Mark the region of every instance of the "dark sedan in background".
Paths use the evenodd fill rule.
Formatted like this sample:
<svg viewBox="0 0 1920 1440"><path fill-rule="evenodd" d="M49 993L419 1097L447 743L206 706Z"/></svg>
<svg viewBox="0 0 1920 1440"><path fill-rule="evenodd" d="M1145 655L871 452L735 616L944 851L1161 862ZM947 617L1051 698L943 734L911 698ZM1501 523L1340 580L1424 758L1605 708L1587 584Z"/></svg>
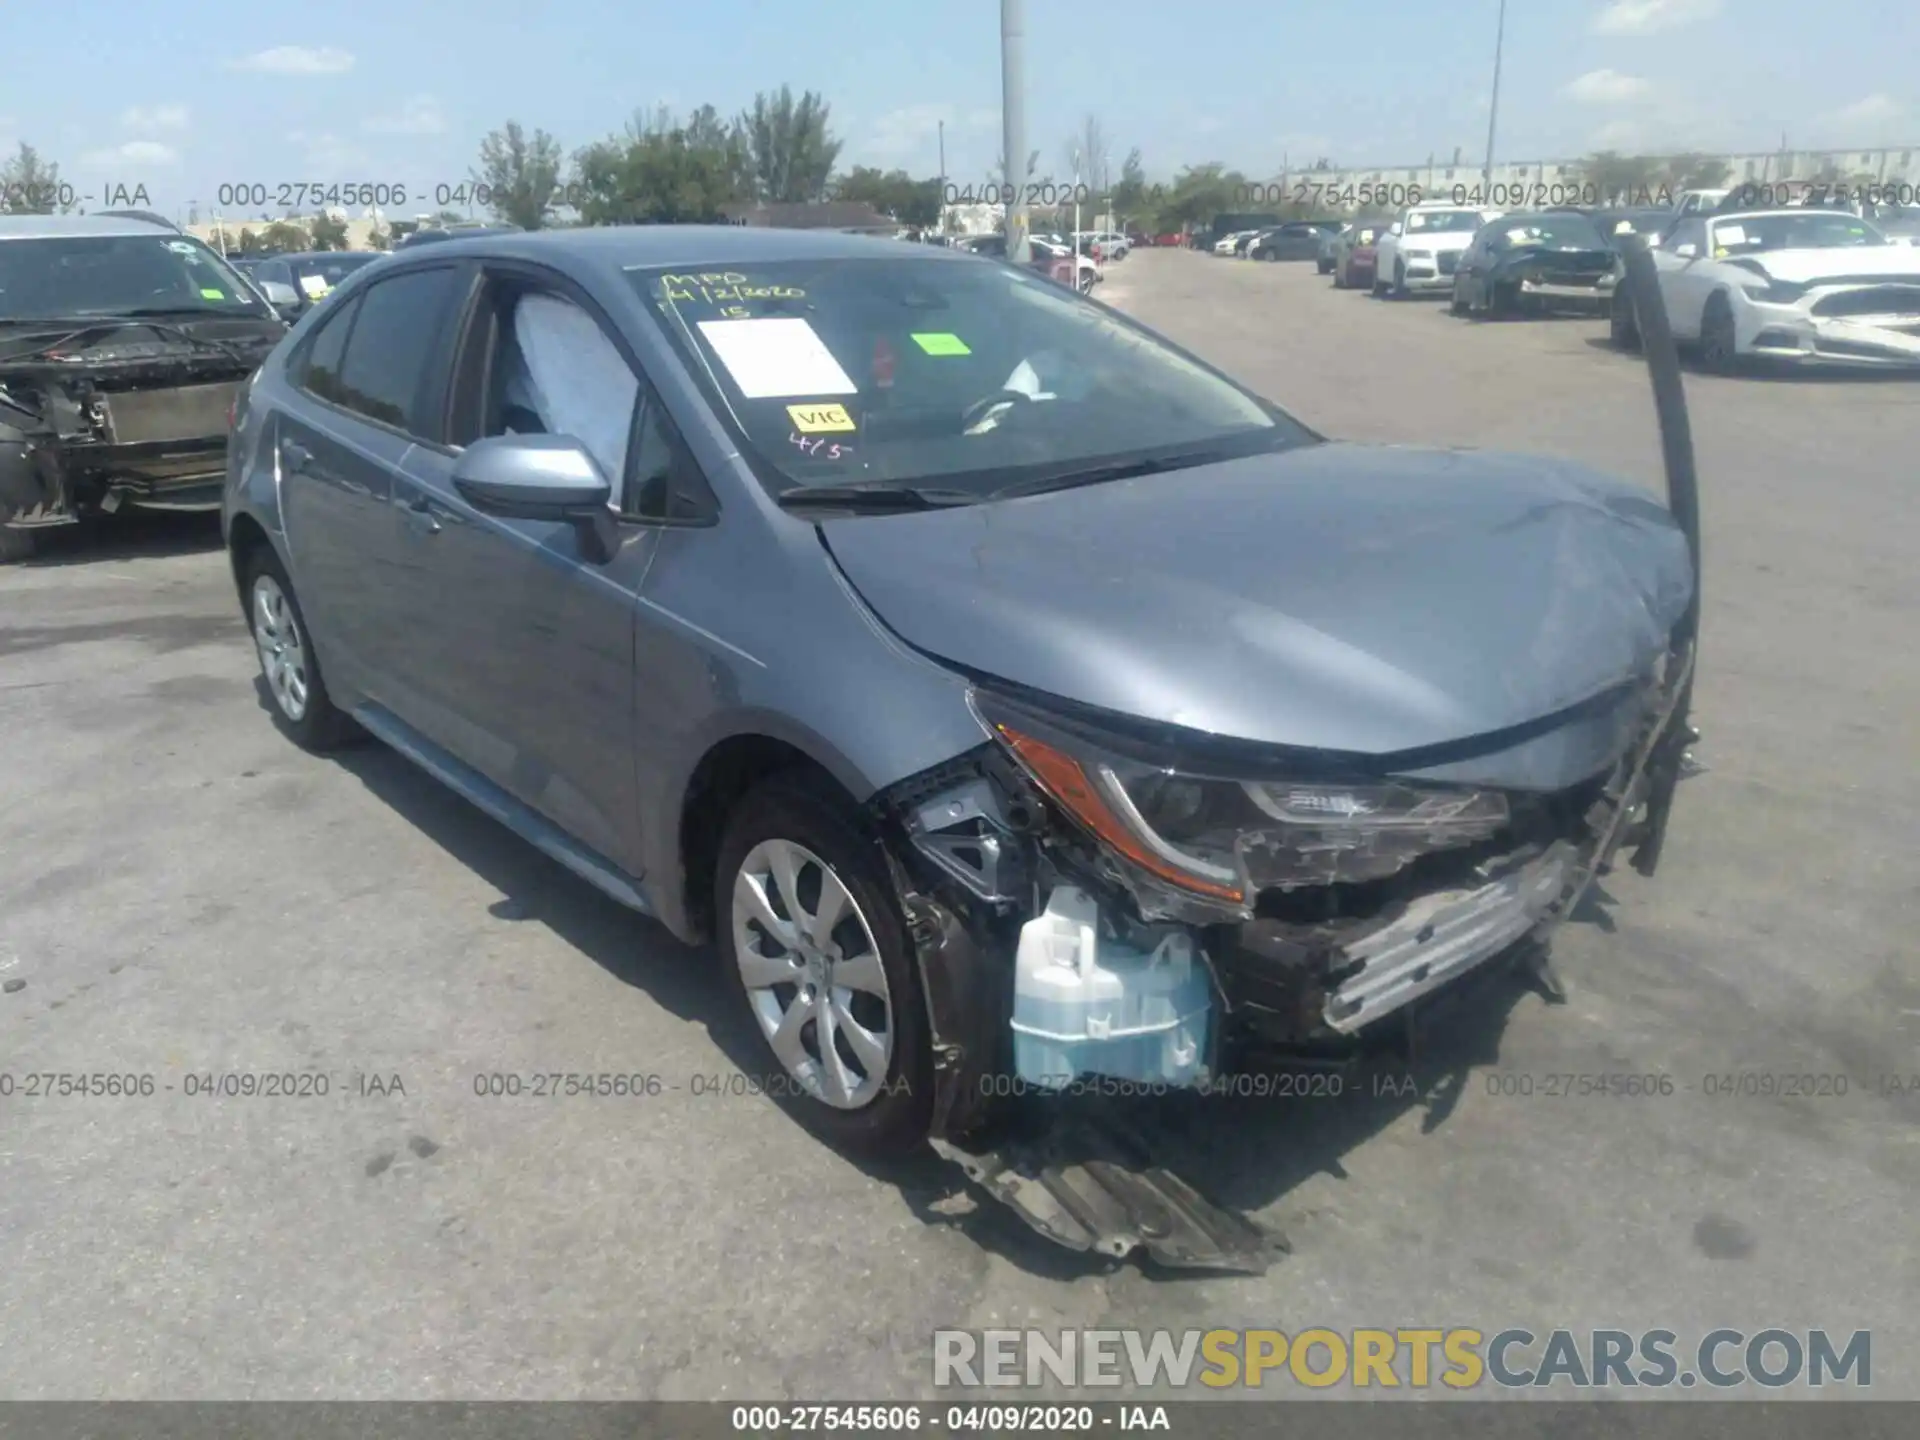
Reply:
<svg viewBox="0 0 1920 1440"><path fill-rule="evenodd" d="M1616 280L1616 250L1595 220L1582 212L1567 210L1506 214L1482 227L1461 257L1453 281L1451 309L1455 315L1542 314L1558 309L1603 315L1608 310Z"/></svg>
<svg viewBox="0 0 1920 1440"><path fill-rule="evenodd" d="M1327 235L1339 233L1346 223L1336 218L1289 222L1253 236L1245 251L1249 258L1266 261L1318 260L1322 244Z"/></svg>

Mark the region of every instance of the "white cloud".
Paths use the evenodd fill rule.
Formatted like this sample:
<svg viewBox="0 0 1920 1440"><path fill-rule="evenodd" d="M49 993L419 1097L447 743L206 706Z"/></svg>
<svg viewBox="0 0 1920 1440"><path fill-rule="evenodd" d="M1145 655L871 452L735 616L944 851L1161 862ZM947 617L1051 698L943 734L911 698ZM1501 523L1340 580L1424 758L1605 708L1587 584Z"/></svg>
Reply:
<svg viewBox="0 0 1920 1440"><path fill-rule="evenodd" d="M1592 33L1607 35L1646 35L1681 27L1716 16L1722 8L1722 0L1613 0L1594 17Z"/></svg>
<svg viewBox="0 0 1920 1440"><path fill-rule="evenodd" d="M924 103L888 111L874 122L860 148L861 153L886 161L903 163L936 149L942 122L950 135L991 130L998 122L998 112L982 109L971 110L961 115L950 104Z"/></svg>
<svg viewBox="0 0 1920 1440"><path fill-rule="evenodd" d="M233 63L235 68L266 73L320 75L343 73L353 67L356 58L349 52L335 47L278 46L257 52Z"/></svg>
<svg viewBox="0 0 1920 1440"><path fill-rule="evenodd" d="M1639 150L1651 143L1652 135L1648 126L1644 121L1619 119L1609 122L1594 132L1590 144L1591 149L1626 152Z"/></svg>
<svg viewBox="0 0 1920 1440"><path fill-rule="evenodd" d="M134 140L115 146L88 152L82 158L82 163L91 168L109 168L117 166L170 166L178 163L180 156L172 147L151 140Z"/></svg>
<svg viewBox="0 0 1920 1440"><path fill-rule="evenodd" d="M1894 124L1905 117L1906 107L1885 93L1872 93L1838 110L1829 118L1837 125L1871 128Z"/></svg>
<svg viewBox="0 0 1920 1440"><path fill-rule="evenodd" d="M1572 81L1565 87L1563 93L1569 98L1579 102L1597 104L1621 104L1644 97L1651 88L1647 80L1608 69L1601 69L1585 73Z"/></svg>
<svg viewBox="0 0 1920 1440"><path fill-rule="evenodd" d="M304 162L303 168L319 177L342 174L360 168L368 159L362 151L336 134L295 131L287 136L288 141L302 149Z"/></svg>
<svg viewBox="0 0 1920 1440"><path fill-rule="evenodd" d="M371 133L397 135L430 135L444 133L449 127L436 99L429 95L418 95L407 100L396 114L371 118L363 122L362 128Z"/></svg>
<svg viewBox="0 0 1920 1440"><path fill-rule="evenodd" d="M150 108L132 107L123 112L120 122L123 128L132 132L149 134L161 132L186 130L189 123L189 111L185 105L169 104Z"/></svg>

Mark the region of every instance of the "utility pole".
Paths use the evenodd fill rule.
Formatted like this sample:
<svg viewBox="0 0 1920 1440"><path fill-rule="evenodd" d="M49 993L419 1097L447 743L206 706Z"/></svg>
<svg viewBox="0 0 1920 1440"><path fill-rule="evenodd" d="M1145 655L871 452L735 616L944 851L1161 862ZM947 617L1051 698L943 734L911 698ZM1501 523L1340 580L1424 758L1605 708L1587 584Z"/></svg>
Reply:
<svg viewBox="0 0 1920 1440"><path fill-rule="evenodd" d="M944 242L946 235L947 204L946 197L946 167L944 155L944 119L938 121L939 157L939 212L938 233Z"/></svg>
<svg viewBox="0 0 1920 1440"><path fill-rule="evenodd" d="M1504 37L1504 23L1506 0L1500 0L1492 86L1490 97L1489 127L1483 176L1482 205L1492 205L1493 170Z"/></svg>
<svg viewBox="0 0 1920 1440"><path fill-rule="evenodd" d="M1008 259L1016 264L1026 264L1030 258L1027 208L1025 203L1026 167L1028 154L1025 119L1024 44L1024 0L1001 0L1004 180L1012 193L1002 192L1006 202L1006 242Z"/></svg>

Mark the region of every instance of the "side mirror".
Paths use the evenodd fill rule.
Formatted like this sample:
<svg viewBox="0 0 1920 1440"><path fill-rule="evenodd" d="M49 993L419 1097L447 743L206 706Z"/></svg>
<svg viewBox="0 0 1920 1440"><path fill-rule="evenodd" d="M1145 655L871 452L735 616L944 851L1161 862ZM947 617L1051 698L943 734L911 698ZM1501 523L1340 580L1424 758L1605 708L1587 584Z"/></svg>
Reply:
<svg viewBox="0 0 1920 1440"><path fill-rule="evenodd" d="M617 551L618 534L611 509L612 485L592 455L574 438L563 435L515 435L483 438L469 446L455 464L452 479L456 490L478 510L505 518L570 523L580 532L582 547L596 563L607 563Z"/></svg>
<svg viewBox="0 0 1920 1440"><path fill-rule="evenodd" d="M1400 236L1403 232L1403 225L1399 223L1395 223L1389 229L1388 234L1395 236Z"/></svg>
<svg viewBox="0 0 1920 1440"><path fill-rule="evenodd" d="M292 287L280 281L267 280L260 282L260 288L265 299L282 318L290 320L297 318L302 309L301 297Z"/></svg>

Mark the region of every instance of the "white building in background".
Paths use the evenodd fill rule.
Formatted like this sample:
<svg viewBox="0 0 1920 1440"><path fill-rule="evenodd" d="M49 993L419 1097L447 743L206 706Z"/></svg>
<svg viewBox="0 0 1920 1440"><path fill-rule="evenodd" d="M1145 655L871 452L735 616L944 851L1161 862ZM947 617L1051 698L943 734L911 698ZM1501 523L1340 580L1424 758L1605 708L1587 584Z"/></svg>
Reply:
<svg viewBox="0 0 1920 1440"><path fill-rule="evenodd" d="M1920 186L1920 145L1852 150L1838 149L1729 153L1712 156L1730 166L1730 184L1806 180L1824 172L1895 186ZM1393 190L1418 187L1425 198L1449 200L1455 186L1478 191L1483 181L1482 167L1457 156L1452 159L1437 156L1422 164L1290 171L1272 178L1272 204L1293 196L1302 183L1338 192L1365 185ZM1520 160L1495 164L1491 179L1497 190L1522 190L1524 203L1584 203L1581 197L1553 193L1554 186L1580 191L1582 156L1562 159ZM1544 187L1545 196L1536 202L1533 195Z"/></svg>

